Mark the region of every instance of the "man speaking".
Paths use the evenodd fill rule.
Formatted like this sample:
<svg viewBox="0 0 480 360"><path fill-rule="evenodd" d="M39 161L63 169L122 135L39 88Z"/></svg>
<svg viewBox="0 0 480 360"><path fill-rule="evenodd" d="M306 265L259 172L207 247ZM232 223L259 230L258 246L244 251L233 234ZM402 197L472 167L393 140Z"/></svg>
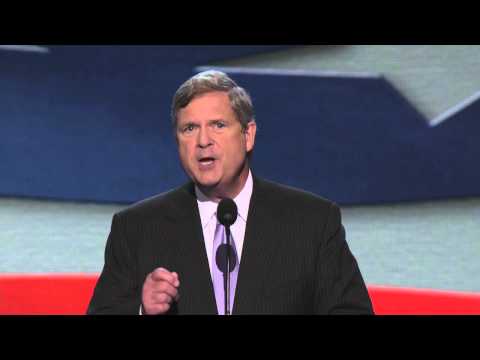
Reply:
<svg viewBox="0 0 480 360"><path fill-rule="evenodd" d="M366 287L356 261L347 244L338 206L313 194L260 179L252 173L248 163L255 145L256 125L252 103L248 93L224 73L217 71L205 71L187 80L175 93L172 106L172 122L181 163L191 181L183 186L138 203L114 215L105 251L105 263L88 308L88 314L303 314L373 314L372 307Z"/></svg>

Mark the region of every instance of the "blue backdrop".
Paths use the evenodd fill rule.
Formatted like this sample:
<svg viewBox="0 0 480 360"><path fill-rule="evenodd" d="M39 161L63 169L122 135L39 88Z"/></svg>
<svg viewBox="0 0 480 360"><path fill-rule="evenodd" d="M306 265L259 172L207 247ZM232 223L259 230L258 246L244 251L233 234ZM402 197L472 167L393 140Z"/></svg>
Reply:
<svg viewBox="0 0 480 360"><path fill-rule="evenodd" d="M133 202L174 187L187 180L180 166L170 125L169 110L172 96L180 84L194 73L197 66L235 57L275 50L280 47L254 46L50 46L48 54L1 51L0 56L0 195L105 202ZM383 77L338 77L309 74L242 72L230 69L231 76L252 94L259 128L253 163L254 173L269 179L309 190L342 204L379 203L479 195L480 171L477 165L480 149L478 144L480 103L474 103L436 127L429 127L425 119Z"/></svg>

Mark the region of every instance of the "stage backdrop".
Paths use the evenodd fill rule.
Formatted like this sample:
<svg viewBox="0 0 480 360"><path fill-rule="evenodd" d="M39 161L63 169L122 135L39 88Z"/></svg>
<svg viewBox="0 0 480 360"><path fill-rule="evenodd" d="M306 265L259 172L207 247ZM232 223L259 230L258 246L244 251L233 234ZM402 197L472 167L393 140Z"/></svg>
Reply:
<svg viewBox="0 0 480 360"><path fill-rule="evenodd" d="M211 63L256 53L277 51L283 47L253 46L49 46L28 51L5 47L0 52L0 195L86 201L130 203L167 190L184 182L186 177L180 167L169 118L171 97L181 83L196 72L208 68ZM314 192L342 204L365 204L480 195L480 169L478 165L480 146L478 142L480 103L474 100L436 126L430 126L424 117L381 75L332 74L296 71L225 68L228 73L252 94L259 129L252 168L257 175Z"/></svg>

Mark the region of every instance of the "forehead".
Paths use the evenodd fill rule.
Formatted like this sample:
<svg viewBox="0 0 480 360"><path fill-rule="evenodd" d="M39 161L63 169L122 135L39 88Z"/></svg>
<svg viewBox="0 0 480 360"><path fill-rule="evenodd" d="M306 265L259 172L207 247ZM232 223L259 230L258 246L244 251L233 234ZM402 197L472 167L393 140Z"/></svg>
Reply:
<svg viewBox="0 0 480 360"><path fill-rule="evenodd" d="M193 98L191 102L186 107L179 110L177 117L179 121L196 121L216 119L227 119L232 117L235 118L234 112L231 106L229 97L227 92L214 91L199 95Z"/></svg>

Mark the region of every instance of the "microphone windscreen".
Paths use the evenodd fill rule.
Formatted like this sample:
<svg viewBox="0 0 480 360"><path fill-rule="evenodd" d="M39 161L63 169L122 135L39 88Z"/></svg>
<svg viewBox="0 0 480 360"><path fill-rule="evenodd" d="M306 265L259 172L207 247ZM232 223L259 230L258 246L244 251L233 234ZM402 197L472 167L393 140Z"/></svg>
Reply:
<svg viewBox="0 0 480 360"><path fill-rule="evenodd" d="M224 198L219 202L217 209L217 218L220 224L227 226L231 225L236 221L238 213L237 211L237 207L235 203L232 199L228 198Z"/></svg>
<svg viewBox="0 0 480 360"><path fill-rule="evenodd" d="M216 264L218 268L222 273L226 273L227 271L227 261L228 247L230 247L230 254L229 258L230 266L230 271L231 273L234 269L237 263L237 258L235 250L232 245L222 244L218 247L216 254Z"/></svg>

